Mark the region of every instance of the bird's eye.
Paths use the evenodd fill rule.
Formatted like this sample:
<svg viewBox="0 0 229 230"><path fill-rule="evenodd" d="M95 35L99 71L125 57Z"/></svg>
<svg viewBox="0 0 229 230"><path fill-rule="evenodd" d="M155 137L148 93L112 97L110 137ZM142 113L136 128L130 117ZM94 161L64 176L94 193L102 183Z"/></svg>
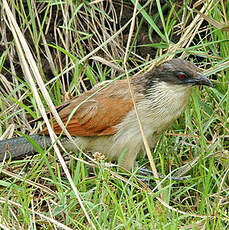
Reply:
<svg viewBox="0 0 229 230"><path fill-rule="evenodd" d="M182 81L186 79L187 77L187 75L185 73L181 72L180 71L177 75L178 79Z"/></svg>

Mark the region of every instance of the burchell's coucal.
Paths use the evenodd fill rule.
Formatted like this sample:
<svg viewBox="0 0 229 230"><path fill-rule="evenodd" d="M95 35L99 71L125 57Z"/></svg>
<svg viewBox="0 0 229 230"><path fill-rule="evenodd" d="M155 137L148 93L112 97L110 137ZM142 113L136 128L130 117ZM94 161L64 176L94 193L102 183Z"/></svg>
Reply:
<svg viewBox="0 0 229 230"><path fill-rule="evenodd" d="M78 107L67 126L67 130L74 138L76 144L85 150L104 153L110 160L116 160L124 153L121 164L125 169L132 169L137 155L143 146L142 137L130 94L127 80L116 80L102 89L103 86L99 86L81 95L76 97L59 107L59 116L65 124L74 108ZM142 75L138 75L131 78L131 82L137 107L144 130L146 136L150 145L153 146L157 140L158 135L180 116L188 104L193 87L197 85L202 85L213 86L207 77L200 73L198 68L193 64L187 61L180 59L173 59L160 64L151 71ZM9 157L9 152L13 158L27 154L35 153L35 148L23 137L6 140L0 142L0 160L3 160L4 156ZM30 136L42 146L44 146L44 138L47 146L51 144L47 128L44 128L39 135ZM62 143L65 148L69 150L74 150L75 146L66 137L62 137ZM62 130L54 120L53 129L56 134L60 134Z"/></svg>

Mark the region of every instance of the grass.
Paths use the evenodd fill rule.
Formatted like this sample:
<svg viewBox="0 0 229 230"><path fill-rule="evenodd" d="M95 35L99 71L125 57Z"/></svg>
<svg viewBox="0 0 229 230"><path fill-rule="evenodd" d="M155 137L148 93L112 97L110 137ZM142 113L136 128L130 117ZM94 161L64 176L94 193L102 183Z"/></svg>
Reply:
<svg viewBox="0 0 229 230"><path fill-rule="evenodd" d="M184 181L174 181L169 178L159 182L162 189L153 191L141 184L134 174L124 174L114 165L108 164L101 155L86 156L82 153L67 155L64 159L70 174L63 170L64 164L59 157L58 151L43 151L34 157L6 162L1 165L0 192L0 227L6 229L75 229L229 229L229 205L228 201L229 189L228 177L229 155L229 95L228 91L229 71L229 46L228 40L229 32L215 27L210 20L205 20L192 9L198 9L209 18L226 25L229 18L229 2L210 0L203 4L191 5L190 1L186 1L185 5L169 1L165 4L161 1L140 1L137 11L134 34L129 33L129 27L132 20L132 8L137 0L125 1L124 6L122 1L92 2L85 0L65 3L60 1L29 1L8 1L12 11L16 17L18 26L23 33L19 39L20 43L25 38L33 55L28 61L29 51L20 53L16 46L16 39L11 32L15 26L9 24L9 11L2 11L2 35L1 39L0 76L1 85L0 92L0 135L4 138L39 132L42 124L38 122L33 126L27 121L42 116L42 105L48 112L51 104L59 105L72 96L77 95L105 80L122 78L125 64L130 74L147 71L153 67L156 61L175 57L187 58L206 71L215 84L215 89L206 88L194 90L192 98L186 112L163 135L153 153L153 157L157 170L164 175L170 174L188 176ZM139 156L138 164L149 166L147 156ZM124 59L128 35L132 37L126 61ZM96 164L94 174L90 173L87 164ZM35 59L35 67L28 62ZM22 59L28 63L27 67L23 64ZM141 37L147 36L148 40L144 41ZM33 72L37 67L39 74ZM159 197L163 192L163 200ZM43 92L48 91L49 97ZM37 101L38 95L42 101ZM33 87L30 82L35 82Z"/></svg>

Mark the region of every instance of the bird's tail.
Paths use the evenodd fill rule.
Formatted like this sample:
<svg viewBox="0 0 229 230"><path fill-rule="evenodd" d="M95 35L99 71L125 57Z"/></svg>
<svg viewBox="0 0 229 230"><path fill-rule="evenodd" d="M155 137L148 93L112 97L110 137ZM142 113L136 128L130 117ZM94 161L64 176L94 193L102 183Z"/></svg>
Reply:
<svg viewBox="0 0 229 230"><path fill-rule="evenodd" d="M10 157L13 159L17 159L25 156L26 155L32 155L36 153L37 153L37 149L31 144L33 142L39 144L39 145L42 149L47 148L51 146L51 140L49 136L31 135L27 137L29 138L28 139L24 137L19 137L6 140L0 141L0 161L3 161L3 159L9 159Z"/></svg>

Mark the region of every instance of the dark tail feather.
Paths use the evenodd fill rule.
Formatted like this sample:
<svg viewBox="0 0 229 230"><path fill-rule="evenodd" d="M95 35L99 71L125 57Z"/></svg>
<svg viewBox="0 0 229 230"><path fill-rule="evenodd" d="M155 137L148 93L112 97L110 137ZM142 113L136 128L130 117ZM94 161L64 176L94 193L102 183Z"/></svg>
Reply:
<svg viewBox="0 0 229 230"><path fill-rule="evenodd" d="M21 158L27 155L32 155L36 153L37 151L29 141L24 137L16 137L18 138L14 138L6 140L0 141L0 161L2 161L6 155L6 159L9 159L11 155L12 159L16 159ZM41 148L46 148L50 146L51 145L51 141L49 136L30 135L29 137L31 138L41 146Z"/></svg>

